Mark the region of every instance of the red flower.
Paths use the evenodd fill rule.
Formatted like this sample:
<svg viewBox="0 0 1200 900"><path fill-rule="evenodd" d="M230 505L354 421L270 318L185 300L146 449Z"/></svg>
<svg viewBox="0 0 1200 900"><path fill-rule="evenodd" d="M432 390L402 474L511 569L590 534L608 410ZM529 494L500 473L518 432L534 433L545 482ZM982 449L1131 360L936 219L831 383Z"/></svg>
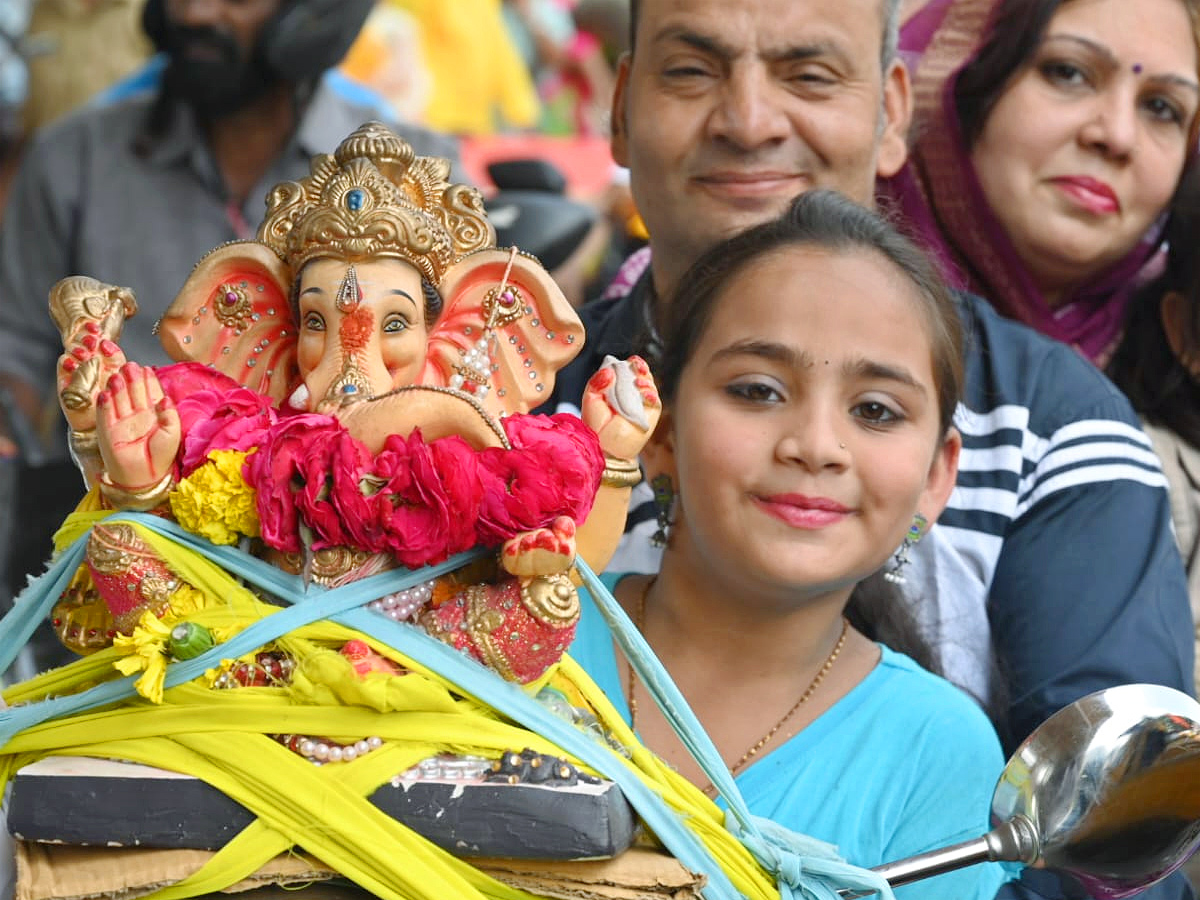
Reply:
<svg viewBox="0 0 1200 900"><path fill-rule="evenodd" d="M305 440L305 453L296 463L302 485L295 495L301 517L314 533L313 549L353 544L347 523L360 519L368 511L358 488L363 474L369 472L372 464L371 456L364 445L339 427L335 429L322 429Z"/></svg>
<svg viewBox="0 0 1200 900"><path fill-rule="evenodd" d="M590 511L604 466L603 455L594 432L575 416L566 413L550 416L520 415L505 418L503 422L513 448L510 452L492 447L480 453L484 493L479 519L478 532L481 544L498 544L520 532L548 526L561 514L581 523Z"/></svg>
<svg viewBox="0 0 1200 900"><path fill-rule="evenodd" d="M375 463L375 473L384 483L372 499L387 551L403 564L412 567L439 562L452 554L470 548L474 543L473 510L479 494L474 469L473 450L460 438L448 438L426 445L417 428L407 438L396 435L389 437ZM456 473L449 472L457 464L462 470Z"/></svg>
<svg viewBox="0 0 1200 900"><path fill-rule="evenodd" d="M332 417L314 414L302 414L282 419L267 433L259 450L248 457L242 473L256 490L258 512L262 537L269 546L287 552L298 552L303 548L296 495L307 486L300 464L310 452L310 447L325 435L342 432L340 424Z"/></svg>

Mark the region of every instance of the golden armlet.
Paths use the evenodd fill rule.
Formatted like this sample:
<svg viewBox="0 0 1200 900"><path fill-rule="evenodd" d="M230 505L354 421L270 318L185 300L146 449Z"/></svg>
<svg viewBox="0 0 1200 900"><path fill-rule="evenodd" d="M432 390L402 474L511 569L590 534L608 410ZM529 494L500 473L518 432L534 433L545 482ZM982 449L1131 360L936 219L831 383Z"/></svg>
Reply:
<svg viewBox="0 0 1200 900"><path fill-rule="evenodd" d="M100 490L106 500L115 508L142 511L151 510L163 504L174 485L174 474L169 471L158 483L139 490L127 490L112 483L106 473L100 476Z"/></svg>
<svg viewBox="0 0 1200 900"><path fill-rule="evenodd" d="M606 456L600 484L608 486L622 488L626 487L631 488L643 481L643 476L637 459L618 459Z"/></svg>

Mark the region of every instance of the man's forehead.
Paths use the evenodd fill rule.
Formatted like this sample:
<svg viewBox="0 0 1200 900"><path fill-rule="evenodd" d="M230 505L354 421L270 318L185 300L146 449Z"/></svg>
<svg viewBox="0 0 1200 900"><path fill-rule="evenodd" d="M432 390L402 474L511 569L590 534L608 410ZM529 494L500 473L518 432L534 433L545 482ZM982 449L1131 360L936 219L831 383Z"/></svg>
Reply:
<svg viewBox="0 0 1200 900"><path fill-rule="evenodd" d="M757 44L781 47L838 41L850 44L861 44L875 49L882 39L884 0L640 0L637 5L637 43L671 38L687 31L710 33L724 44L732 47L753 41Z"/></svg>

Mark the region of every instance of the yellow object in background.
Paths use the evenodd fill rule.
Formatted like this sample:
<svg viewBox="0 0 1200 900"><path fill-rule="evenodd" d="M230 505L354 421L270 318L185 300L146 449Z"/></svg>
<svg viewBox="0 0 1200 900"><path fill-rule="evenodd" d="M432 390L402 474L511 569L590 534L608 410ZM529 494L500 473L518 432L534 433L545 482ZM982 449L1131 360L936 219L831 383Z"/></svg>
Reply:
<svg viewBox="0 0 1200 900"><path fill-rule="evenodd" d="M530 128L537 124L541 110L535 86L505 27L499 0L383 0L374 10L341 67L347 75L370 86L387 98L401 117L419 121L435 129L454 134L490 134L505 128Z"/></svg>

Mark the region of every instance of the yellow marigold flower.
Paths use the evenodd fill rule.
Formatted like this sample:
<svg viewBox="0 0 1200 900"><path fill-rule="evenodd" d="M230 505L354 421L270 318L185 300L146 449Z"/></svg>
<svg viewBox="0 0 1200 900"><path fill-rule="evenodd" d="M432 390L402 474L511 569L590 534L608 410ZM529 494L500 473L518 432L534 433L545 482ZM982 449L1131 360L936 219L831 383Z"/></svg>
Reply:
<svg viewBox="0 0 1200 900"><path fill-rule="evenodd" d="M124 675L131 675L141 671L142 675L135 683L135 688L139 694L157 705L163 700L163 685L167 666L166 643L173 627L162 620L152 611L147 610L142 616L131 635L118 634L114 639L113 647L129 654L114 662L114 667Z"/></svg>
<svg viewBox="0 0 1200 900"><path fill-rule="evenodd" d="M236 543L241 535L259 536L259 521L257 516L255 491L242 477L242 466L248 453L242 451L218 450L210 453L208 461L179 483L169 497L173 516L182 527L219 545Z"/></svg>

